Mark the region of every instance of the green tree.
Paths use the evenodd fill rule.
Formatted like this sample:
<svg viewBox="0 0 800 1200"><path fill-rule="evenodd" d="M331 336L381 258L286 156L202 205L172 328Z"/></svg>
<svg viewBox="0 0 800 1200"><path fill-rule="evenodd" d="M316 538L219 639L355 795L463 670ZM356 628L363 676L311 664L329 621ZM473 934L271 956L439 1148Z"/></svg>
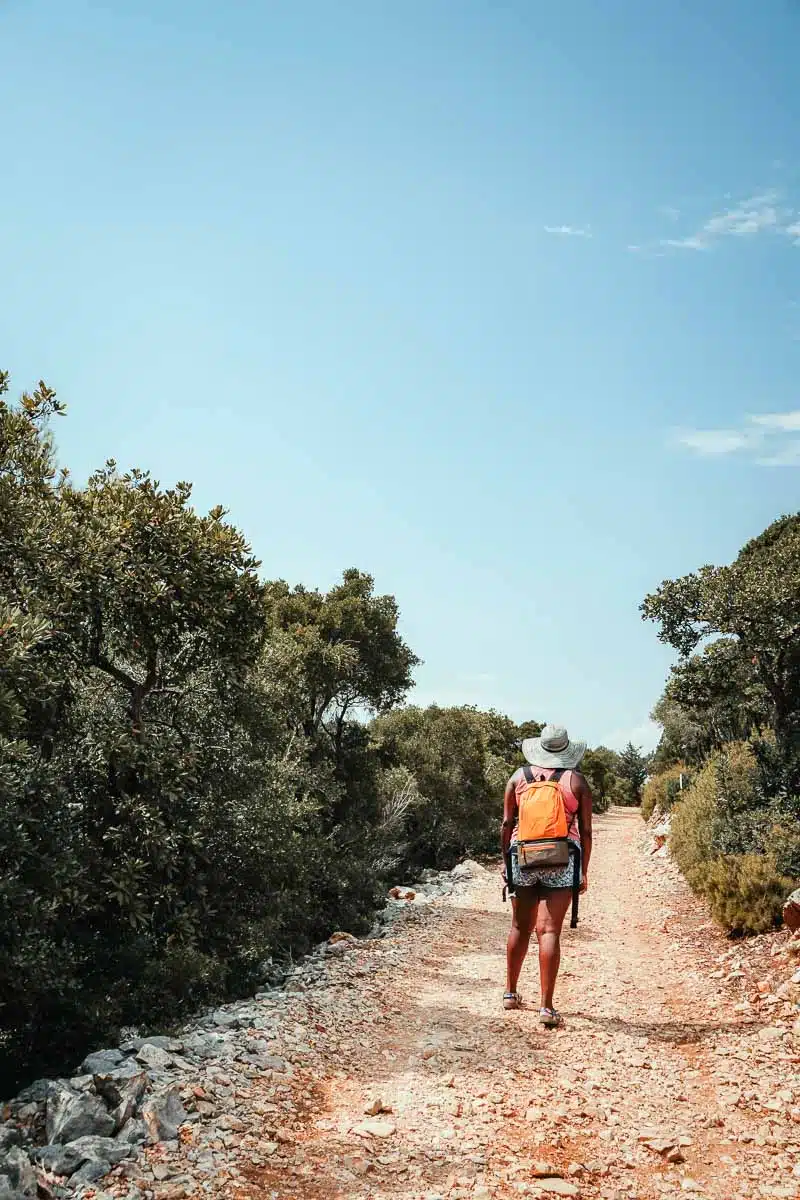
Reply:
<svg viewBox="0 0 800 1200"><path fill-rule="evenodd" d="M675 701L671 699L664 692L651 713L651 719L661 726L661 736L653 758L653 770L658 773L681 763L686 763L694 766L701 765L707 755L710 741L706 730L700 721L694 718Z"/></svg>
<svg viewBox="0 0 800 1200"><path fill-rule="evenodd" d="M603 813L614 803L620 802L622 787L619 756L613 751L603 746L592 749L587 749L579 768L586 778L592 792L594 811Z"/></svg>
<svg viewBox="0 0 800 1200"><path fill-rule="evenodd" d="M532 720L528 720L517 725L516 730L516 740L521 752L521 747L523 740L539 737L545 724Z"/></svg>
<svg viewBox="0 0 800 1200"><path fill-rule="evenodd" d="M311 739L322 733L329 738L338 759L341 755L343 736L348 719L360 712L385 713L404 698L413 682L412 673L419 660L398 633L398 606L392 595L375 596L373 578L355 569L345 570L342 581L326 594L299 586L292 589L283 580L266 585L266 616L271 635L271 652L279 659L279 669L301 683L294 710L305 735Z"/></svg>
<svg viewBox="0 0 800 1200"><path fill-rule="evenodd" d="M720 749L728 742L737 741L764 730L769 721L770 709L768 694L757 676L752 661L743 654L741 643L731 638L719 638L673 667L662 698L652 715L662 725L664 734L657 758L658 765L672 765L663 761L671 754L674 760L701 764L712 751Z"/></svg>
<svg viewBox="0 0 800 1200"><path fill-rule="evenodd" d="M442 708L434 705L425 709L409 706L377 718L371 726L371 737L384 770L405 768L413 780L414 799L408 809L405 821L406 854L403 865L410 871L429 865L443 868L453 866L462 856L496 850L504 784L518 763L517 729L508 718L467 707Z"/></svg>
<svg viewBox="0 0 800 1200"><path fill-rule="evenodd" d="M620 803L631 805L639 805L641 801L641 793L648 774L648 758L641 753L641 747L635 747L630 741L618 756L618 774L622 784Z"/></svg>
<svg viewBox="0 0 800 1200"><path fill-rule="evenodd" d="M769 719L782 749L796 756L800 721L800 513L775 520L763 533L746 544L734 562L727 566L705 566L693 574L665 582L641 604L643 616L659 624L659 639L675 648L686 659L703 639L718 635L738 642L737 671L745 661L752 665L757 683L768 699ZM731 647L717 651L726 687L731 678ZM700 674L706 683L710 673L705 666Z"/></svg>
<svg viewBox="0 0 800 1200"><path fill-rule="evenodd" d="M61 411L53 393L42 385L15 405L0 397L0 1074L3 1088L12 1087L20 1070L63 1069L90 1043L112 1035L122 1022L168 1021L189 1004L240 991L263 979L261 963L276 947L305 945L338 911L306 903L325 838L315 817L322 803L308 786L307 745L286 724L282 693L261 669L265 634L264 591L246 543L217 508L204 517L192 509L188 485L164 490L143 471L120 475L111 463L80 490L56 470L48 422Z"/></svg>

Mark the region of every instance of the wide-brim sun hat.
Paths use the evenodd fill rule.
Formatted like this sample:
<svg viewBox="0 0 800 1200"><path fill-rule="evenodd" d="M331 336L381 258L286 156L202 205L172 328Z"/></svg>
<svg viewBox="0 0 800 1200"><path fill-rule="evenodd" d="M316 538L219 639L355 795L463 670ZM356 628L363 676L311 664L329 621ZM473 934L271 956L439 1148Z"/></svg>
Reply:
<svg viewBox="0 0 800 1200"><path fill-rule="evenodd" d="M587 749L587 742L571 740L565 726L549 724L544 727L539 737L526 739L522 743L522 753L531 765L545 768L566 769L574 769L580 763Z"/></svg>

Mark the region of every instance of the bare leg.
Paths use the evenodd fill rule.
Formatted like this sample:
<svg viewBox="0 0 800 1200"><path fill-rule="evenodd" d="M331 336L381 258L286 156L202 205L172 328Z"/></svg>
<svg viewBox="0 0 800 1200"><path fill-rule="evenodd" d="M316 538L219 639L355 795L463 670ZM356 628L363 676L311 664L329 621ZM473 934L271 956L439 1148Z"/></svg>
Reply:
<svg viewBox="0 0 800 1200"><path fill-rule="evenodd" d="M529 889L520 888L512 899L512 926L508 936L507 949L507 992L511 993L516 992L518 979L527 951L532 930L536 900L535 896L528 894Z"/></svg>
<svg viewBox="0 0 800 1200"><path fill-rule="evenodd" d="M539 963L541 987L541 1008L552 1008L554 990L560 962L560 934L566 914L570 907L572 896L572 889L555 889L539 895L535 902L535 926L538 942Z"/></svg>

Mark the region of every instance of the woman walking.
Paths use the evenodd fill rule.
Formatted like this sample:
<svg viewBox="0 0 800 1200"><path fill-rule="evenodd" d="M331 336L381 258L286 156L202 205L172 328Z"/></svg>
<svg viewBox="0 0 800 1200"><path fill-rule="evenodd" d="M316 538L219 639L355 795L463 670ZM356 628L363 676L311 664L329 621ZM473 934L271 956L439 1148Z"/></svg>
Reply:
<svg viewBox="0 0 800 1200"><path fill-rule="evenodd" d="M512 876L506 879L512 899L512 925L507 944L507 978L504 1007L511 1010L522 1006L517 984L533 930L537 936L541 992L539 1017L544 1026L554 1028L563 1022L552 1003L560 959L560 937L564 919L570 906L577 874L581 894L586 891L592 844L592 796L587 782L577 768L585 752L587 743L571 741L565 727L547 724L539 737L524 740L521 749L528 763L513 774L505 788L502 839L503 854Z"/></svg>

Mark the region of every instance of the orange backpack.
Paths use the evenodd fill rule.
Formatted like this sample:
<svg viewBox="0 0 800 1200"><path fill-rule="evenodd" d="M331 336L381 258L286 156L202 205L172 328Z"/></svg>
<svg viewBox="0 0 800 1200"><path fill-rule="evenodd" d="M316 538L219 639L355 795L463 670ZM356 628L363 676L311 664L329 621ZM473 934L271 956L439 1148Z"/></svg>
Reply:
<svg viewBox="0 0 800 1200"><path fill-rule="evenodd" d="M523 769L527 786L520 793L518 799L518 815L517 850L519 866L524 868L566 866L569 862L569 842L567 836L569 825L564 797L559 784L563 771L557 770L549 779L535 780L530 767L526 765Z"/></svg>

